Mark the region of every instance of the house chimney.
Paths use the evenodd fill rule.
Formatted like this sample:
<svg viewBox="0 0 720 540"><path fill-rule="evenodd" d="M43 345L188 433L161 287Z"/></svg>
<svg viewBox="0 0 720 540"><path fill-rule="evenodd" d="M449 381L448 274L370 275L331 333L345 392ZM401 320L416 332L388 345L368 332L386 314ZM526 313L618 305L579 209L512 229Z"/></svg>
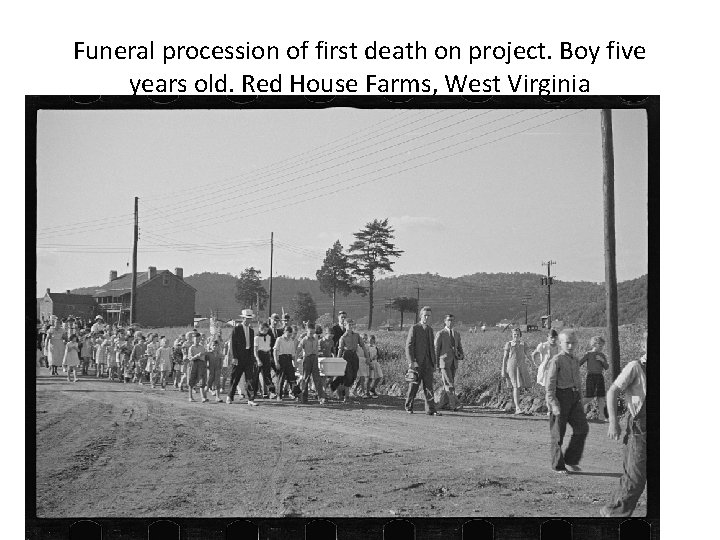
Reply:
<svg viewBox="0 0 720 540"><path fill-rule="evenodd" d="M50 294L51 290L50 288L46 288L46 294Z"/></svg>
<svg viewBox="0 0 720 540"><path fill-rule="evenodd" d="M181 280L183 280L183 268L177 267L175 269L175 275Z"/></svg>
<svg viewBox="0 0 720 540"><path fill-rule="evenodd" d="M70 290L66 290L66 294L71 294Z"/></svg>
<svg viewBox="0 0 720 540"><path fill-rule="evenodd" d="M109 281L112 281L118 278L116 270L111 270L109 274Z"/></svg>
<svg viewBox="0 0 720 540"><path fill-rule="evenodd" d="M152 266L151 266L149 267L148 268L148 280L154 278L156 275L156 271L157 271L156 267Z"/></svg>

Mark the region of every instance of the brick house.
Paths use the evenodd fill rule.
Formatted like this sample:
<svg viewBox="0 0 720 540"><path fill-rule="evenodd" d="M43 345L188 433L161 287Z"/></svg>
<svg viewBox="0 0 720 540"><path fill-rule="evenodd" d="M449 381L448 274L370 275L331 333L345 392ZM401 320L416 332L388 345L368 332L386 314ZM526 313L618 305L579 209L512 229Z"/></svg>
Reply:
<svg viewBox="0 0 720 540"><path fill-rule="evenodd" d="M38 318L44 321L49 321L53 315L61 319L71 316L81 317L85 319L91 319L95 314L96 303L92 295L77 294L73 294L68 290L64 293L56 293L47 288L45 296L38 301Z"/></svg>
<svg viewBox="0 0 720 540"><path fill-rule="evenodd" d="M135 323L142 327L185 326L192 326L195 312L195 289L184 281L182 268L176 268L174 274L168 270L158 270L154 267L149 267L147 272L137 272L136 309L136 318ZM97 305L97 311L108 322L120 321L125 322L129 321L132 272L118 276L116 271L110 271L109 282L102 286L92 295Z"/></svg>

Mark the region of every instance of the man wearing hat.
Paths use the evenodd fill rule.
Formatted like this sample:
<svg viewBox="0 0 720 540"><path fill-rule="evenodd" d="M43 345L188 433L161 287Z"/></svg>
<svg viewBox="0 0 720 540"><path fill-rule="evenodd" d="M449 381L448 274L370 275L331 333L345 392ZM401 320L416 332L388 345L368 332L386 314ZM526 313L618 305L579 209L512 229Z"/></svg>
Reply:
<svg viewBox="0 0 720 540"><path fill-rule="evenodd" d="M229 355L231 359L231 385L229 393L225 403L232 403L239 383L242 376L245 376L246 391L248 396L248 405L255 406L258 404L254 401L256 390L252 384L255 367L254 350L254 332L250 325L254 315L251 309L243 309L241 313L242 321L240 325L235 326L230 337L229 344L230 348Z"/></svg>

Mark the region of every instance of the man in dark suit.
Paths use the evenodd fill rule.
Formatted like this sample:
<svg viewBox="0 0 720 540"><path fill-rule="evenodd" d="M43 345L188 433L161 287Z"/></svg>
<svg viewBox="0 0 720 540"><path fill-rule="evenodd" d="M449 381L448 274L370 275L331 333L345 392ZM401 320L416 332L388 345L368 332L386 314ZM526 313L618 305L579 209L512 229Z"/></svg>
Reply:
<svg viewBox="0 0 720 540"><path fill-rule="evenodd" d="M338 356L338 351L339 341L345 331L344 324L347 319L347 313L344 311L338 311L338 323L333 326L331 330L332 332L332 338L334 343L332 351L334 356Z"/></svg>
<svg viewBox="0 0 720 540"><path fill-rule="evenodd" d="M413 413L413 401L422 382L426 414L434 416L442 416L435 408L433 385L433 377L436 361L434 342L434 333L429 323L431 315L431 308L426 306L421 309L420 316L420 323L412 326L409 331L406 343L406 354L409 366L417 371L418 377L416 381L410 382L405 403L405 410L409 413Z"/></svg>
<svg viewBox="0 0 720 540"><path fill-rule="evenodd" d="M464 356L460 335L454 328L454 315L448 313L445 318L445 327L437 333L435 340L435 351L438 362L444 388L447 394L450 408L457 411L461 406L455 393L454 381L458 363Z"/></svg>
<svg viewBox="0 0 720 540"><path fill-rule="evenodd" d="M254 356L254 332L250 325L250 323L254 317L252 310L248 309L243 309L241 315L243 319L241 324L234 328L230 338L230 357L232 358L231 387L225 403L231 404L233 400L242 375L245 375L246 390L248 398L248 405L256 406L255 397L257 389L253 387L254 374L256 362Z"/></svg>

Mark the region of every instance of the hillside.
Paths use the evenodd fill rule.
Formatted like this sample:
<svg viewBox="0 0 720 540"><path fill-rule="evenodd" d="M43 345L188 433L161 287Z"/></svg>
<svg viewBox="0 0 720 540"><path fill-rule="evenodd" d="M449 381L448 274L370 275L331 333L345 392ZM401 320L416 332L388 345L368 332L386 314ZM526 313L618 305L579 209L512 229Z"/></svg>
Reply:
<svg viewBox="0 0 720 540"><path fill-rule="evenodd" d="M387 277L376 282L374 319L376 327L388 320L399 321L399 312L384 309L385 299L400 296L416 296L420 287L420 305L432 305L438 319L444 312L452 312L458 320L470 325L482 322L492 325L505 318L519 323L524 322L525 308L522 304L522 297L528 295L528 323L539 324L540 317L546 313L546 288L542 286L540 274L524 273L478 273L458 278L449 278L427 273ZM605 322L604 285L590 282L571 282L555 281L551 293L553 317L578 326L603 326ZM229 274L205 272L185 277L186 281L197 289L196 313L207 317L212 310L222 318L236 317L242 308L234 299L236 277ZM279 275L273 279L273 311L280 312L282 308L288 309L292 296L298 292L309 292L314 299L320 314L331 312L332 306L330 297L321 293L317 281L305 278L297 279ZM620 325L647 320L647 275L636 279L620 283L618 287ZM344 309L361 322L368 316L368 298L353 294L347 297L338 297L338 309ZM92 293L97 287L74 289L74 293ZM406 314L405 321L412 320L414 315ZM266 279L263 284L268 288Z"/></svg>

